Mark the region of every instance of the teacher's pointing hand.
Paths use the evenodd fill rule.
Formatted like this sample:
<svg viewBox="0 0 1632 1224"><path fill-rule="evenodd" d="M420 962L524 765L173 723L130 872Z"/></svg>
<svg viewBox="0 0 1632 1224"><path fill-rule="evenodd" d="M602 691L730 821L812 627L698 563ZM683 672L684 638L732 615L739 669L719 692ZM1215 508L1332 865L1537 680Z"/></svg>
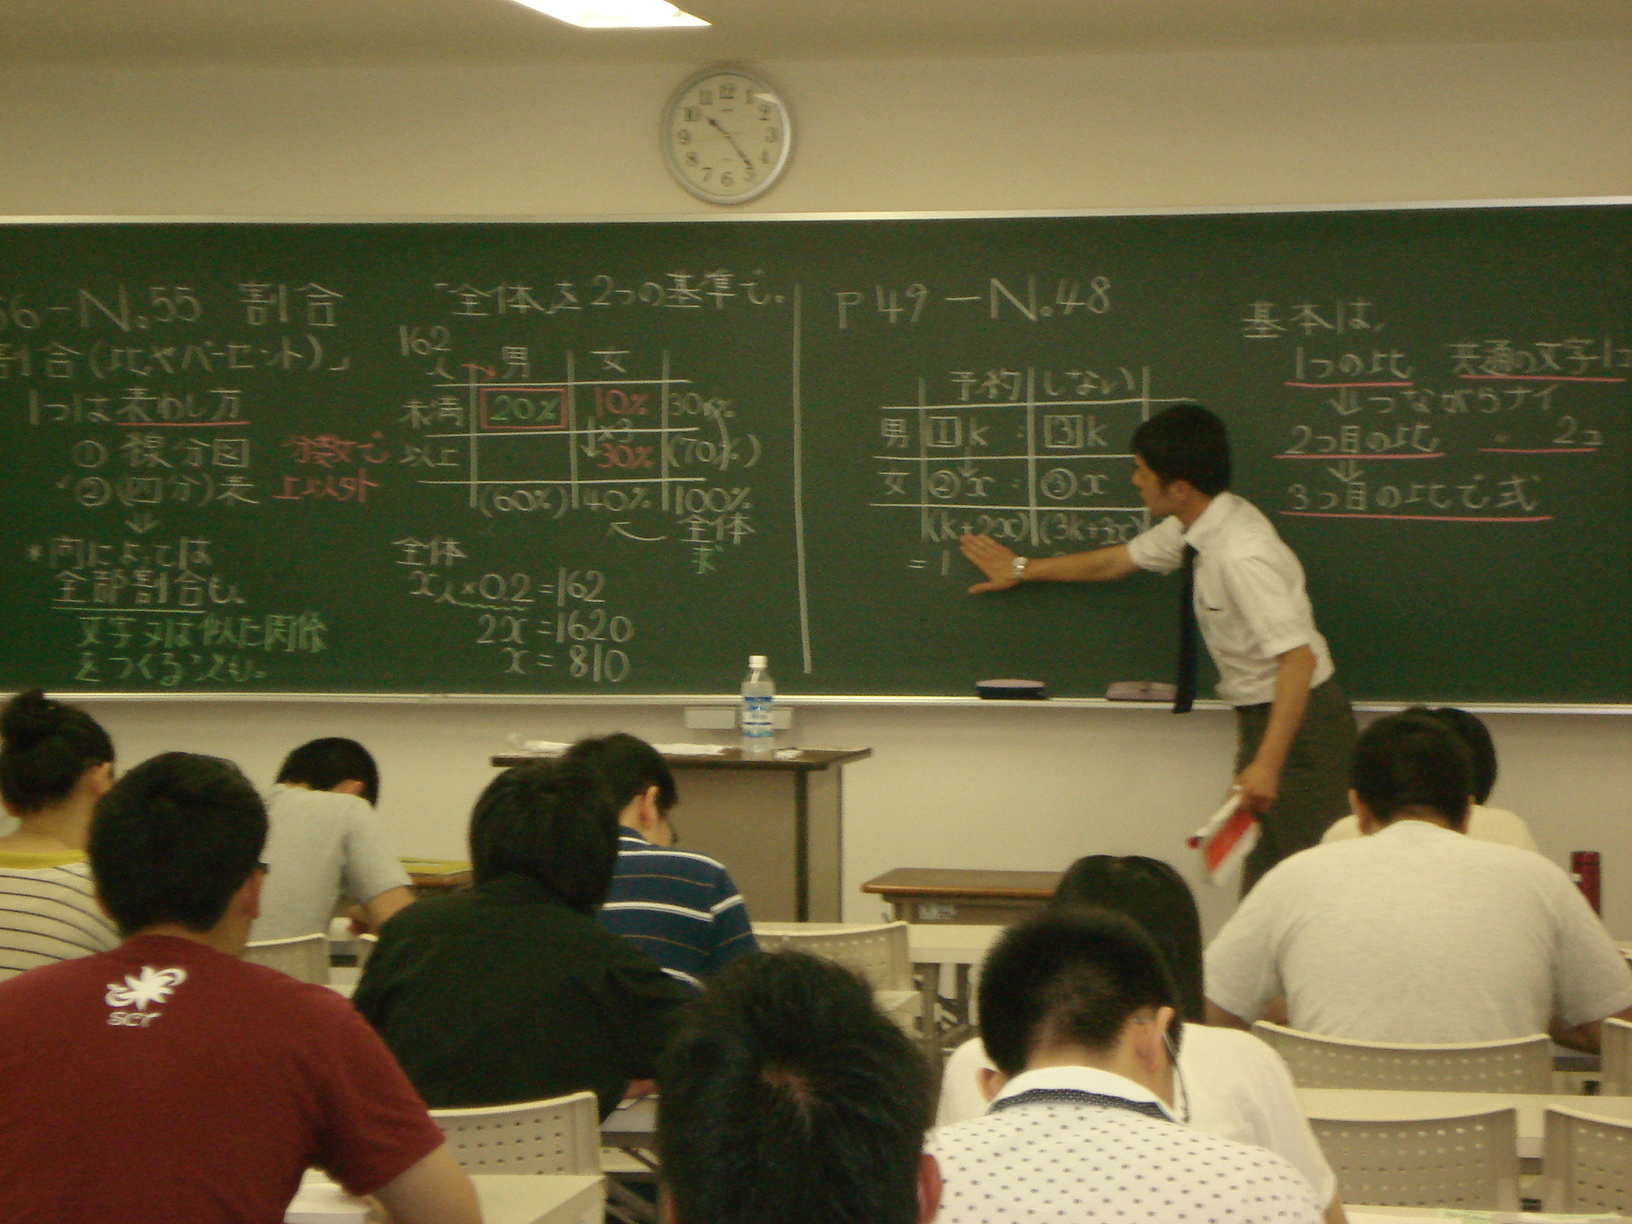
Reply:
<svg viewBox="0 0 1632 1224"><path fill-rule="evenodd" d="M965 557L986 575L987 581L972 585L968 592L974 594L1005 590L1018 585L1019 580L1014 573L1015 552L986 535L962 535L959 540L960 549Z"/></svg>

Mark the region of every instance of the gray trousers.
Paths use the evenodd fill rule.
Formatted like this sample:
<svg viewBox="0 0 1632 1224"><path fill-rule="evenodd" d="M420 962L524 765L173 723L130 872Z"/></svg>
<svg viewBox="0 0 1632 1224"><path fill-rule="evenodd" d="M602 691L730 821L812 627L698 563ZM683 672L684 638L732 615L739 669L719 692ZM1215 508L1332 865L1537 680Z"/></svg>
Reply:
<svg viewBox="0 0 1632 1224"><path fill-rule="evenodd" d="M1305 714L1292 743L1281 776L1277 800L1260 815L1260 839L1244 862L1241 891L1244 897L1262 875L1283 858L1318 843L1331 824L1348 813L1349 768L1356 734L1356 721L1349 701L1334 677L1311 689ZM1237 774L1255 757L1267 726L1271 705L1267 703L1235 708L1238 726Z"/></svg>

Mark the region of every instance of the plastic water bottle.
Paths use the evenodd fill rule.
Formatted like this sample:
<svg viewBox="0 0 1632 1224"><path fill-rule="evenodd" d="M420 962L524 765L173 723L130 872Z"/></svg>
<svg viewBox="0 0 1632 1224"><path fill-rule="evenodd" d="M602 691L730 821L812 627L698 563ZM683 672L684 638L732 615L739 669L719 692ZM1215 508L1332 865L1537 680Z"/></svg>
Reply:
<svg viewBox="0 0 1632 1224"><path fill-rule="evenodd" d="M774 745L774 683L767 669L767 656L751 655L749 661L749 671L741 686L741 710L740 714L741 750L744 755L763 755L771 752Z"/></svg>

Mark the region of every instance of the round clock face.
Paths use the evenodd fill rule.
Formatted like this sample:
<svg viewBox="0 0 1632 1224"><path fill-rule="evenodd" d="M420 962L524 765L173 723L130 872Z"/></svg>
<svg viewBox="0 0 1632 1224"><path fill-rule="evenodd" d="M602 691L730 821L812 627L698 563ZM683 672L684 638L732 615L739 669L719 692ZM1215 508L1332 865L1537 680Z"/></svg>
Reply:
<svg viewBox="0 0 1632 1224"><path fill-rule="evenodd" d="M662 144L670 170L685 188L700 198L714 203L737 203L757 197L772 186L785 168L790 148L789 113L777 93L762 81L737 69L712 69L686 81L672 98L663 117Z"/></svg>

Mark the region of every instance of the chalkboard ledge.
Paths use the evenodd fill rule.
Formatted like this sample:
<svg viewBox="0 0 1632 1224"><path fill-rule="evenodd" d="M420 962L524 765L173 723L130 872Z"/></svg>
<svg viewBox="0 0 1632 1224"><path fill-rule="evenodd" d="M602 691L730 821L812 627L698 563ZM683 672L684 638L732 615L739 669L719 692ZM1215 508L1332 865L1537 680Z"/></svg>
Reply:
<svg viewBox="0 0 1632 1224"><path fill-rule="evenodd" d="M256 704L319 704L342 703L435 706L443 705L596 707L601 706L661 707L695 705L736 706L740 699L736 694L507 694L216 692L165 692L82 690L52 691L52 698L79 703L162 702ZM1033 701L989 701L974 696L778 694L777 702L792 707L835 707L978 708L988 710L1037 712L1052 709L1145 711L1167 715L1171 708L1167 704L1070 697ZM1632 703L1548 703L1494 702L1426 696L1404 700L1361 700L1353 703L1357 712L1394 713L1415 704L1454 705L1477 714L1632 715ZM1216 700L1196 701L1194 711L1206 713L1228 712L1230 707Z"/></svg>

